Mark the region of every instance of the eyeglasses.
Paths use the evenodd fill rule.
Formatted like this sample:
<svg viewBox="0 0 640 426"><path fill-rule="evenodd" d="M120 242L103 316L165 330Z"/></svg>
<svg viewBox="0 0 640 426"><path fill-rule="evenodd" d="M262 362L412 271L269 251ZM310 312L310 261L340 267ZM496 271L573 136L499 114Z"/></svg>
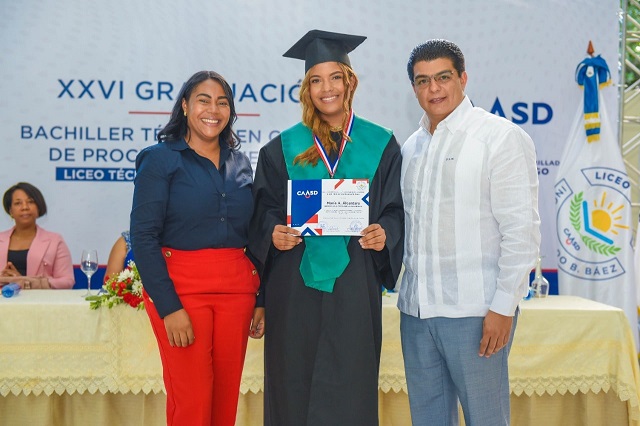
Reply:
<svg viewBox="0 0 640 426"><path fill-rule="evenodd" d="M443 71L432 76L422 75L416 77L413 83L415 87L421 88L425 88L430 87L432 81L434 81L438 86L442 86L450 82L453 77L453 71L447 70L448 71Z"/></svg>

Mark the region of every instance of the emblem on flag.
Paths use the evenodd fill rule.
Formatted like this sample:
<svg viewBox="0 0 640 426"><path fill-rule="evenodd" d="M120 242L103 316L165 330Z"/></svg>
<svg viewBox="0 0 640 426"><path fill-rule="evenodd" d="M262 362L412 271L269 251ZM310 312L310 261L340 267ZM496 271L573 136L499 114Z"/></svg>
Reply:
<svg viewBox="0 0 640 426"><path fill-rule="evenodd" d="M573 182L573 186L564 178L555 185L558 223L557 233L559 246L558 267L568 275L587 280L609 280L625 273L625 269L617 256L625 242L620 238L630 230L625 220L630 209L630 201L620 189L629 183L624 173L608 168L586 168L581 170L583 181ZM601 180L607 176L615 176L614 181ZM624 176L620 183L615 183L618 177Z"/></svg>

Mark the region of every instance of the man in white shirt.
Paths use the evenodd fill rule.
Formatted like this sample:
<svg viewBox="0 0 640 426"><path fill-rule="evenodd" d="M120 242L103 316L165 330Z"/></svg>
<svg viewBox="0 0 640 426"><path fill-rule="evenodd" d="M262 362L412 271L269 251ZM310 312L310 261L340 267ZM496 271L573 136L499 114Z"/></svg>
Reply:
<svg viewBox="0 0 640 426"><path fill-rule="evenodd" d="M516 321L518 304L528 290L528 277L538 255L540 239L538 205L538 184L534 145L530 137L513 123L473 106L464 93L467 77L464 67L464 57L458 46L446 40L429 40L412 50L407 69L416 97L424 112L419 128L402 147L403 160L401 181L405 212L405 270L400 288L398 306L401 311L401 331L403 352L413 425L458 425L457 402L461 403L467 425L508 425L510 420L508 371L507 360Z"/></svg>

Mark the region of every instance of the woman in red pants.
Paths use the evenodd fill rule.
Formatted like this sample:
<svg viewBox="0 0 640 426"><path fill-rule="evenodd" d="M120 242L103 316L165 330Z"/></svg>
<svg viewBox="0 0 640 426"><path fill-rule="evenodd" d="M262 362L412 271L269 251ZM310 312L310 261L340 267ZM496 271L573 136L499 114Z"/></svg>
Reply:
<svg viewBox="0 0 640 426"><path fill-rule="evenodd" d="M248 226L253 208L251 191L253 174L248 158L238 150L239 142L231 127L236 118L231 88L221 75L211 71L203 71L195 74L185 83L172 110L170 121L158 135L159 143L141 151L136 160L136 173L130 231L133 251L145 290L145 304L159 346L167 395L167 425L197 425L234 426L241 376L248 336L261 338L264 328L264 310L256 300L259 284L258 274L245 249L248 242Z"/></svg>

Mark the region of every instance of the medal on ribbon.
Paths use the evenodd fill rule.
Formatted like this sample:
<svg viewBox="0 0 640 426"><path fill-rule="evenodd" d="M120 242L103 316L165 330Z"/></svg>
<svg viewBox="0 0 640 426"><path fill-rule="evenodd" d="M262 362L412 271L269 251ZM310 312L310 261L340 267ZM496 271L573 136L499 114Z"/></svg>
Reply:
<svg viewBox="0 0 640 426"><path fill-rule="evenodd" d="M338 166L339 161L346 146L347 140L347 136L351 136L351 131L353 126L354 116L353 110L352 110L349 117L345 131L346 136L343 136L342 140L339 147L338 155L334 163L332 163L329 156L320 140L316 135L313 136L315 145L324 164L328 171L331 178L333 178Z"/></svg>

